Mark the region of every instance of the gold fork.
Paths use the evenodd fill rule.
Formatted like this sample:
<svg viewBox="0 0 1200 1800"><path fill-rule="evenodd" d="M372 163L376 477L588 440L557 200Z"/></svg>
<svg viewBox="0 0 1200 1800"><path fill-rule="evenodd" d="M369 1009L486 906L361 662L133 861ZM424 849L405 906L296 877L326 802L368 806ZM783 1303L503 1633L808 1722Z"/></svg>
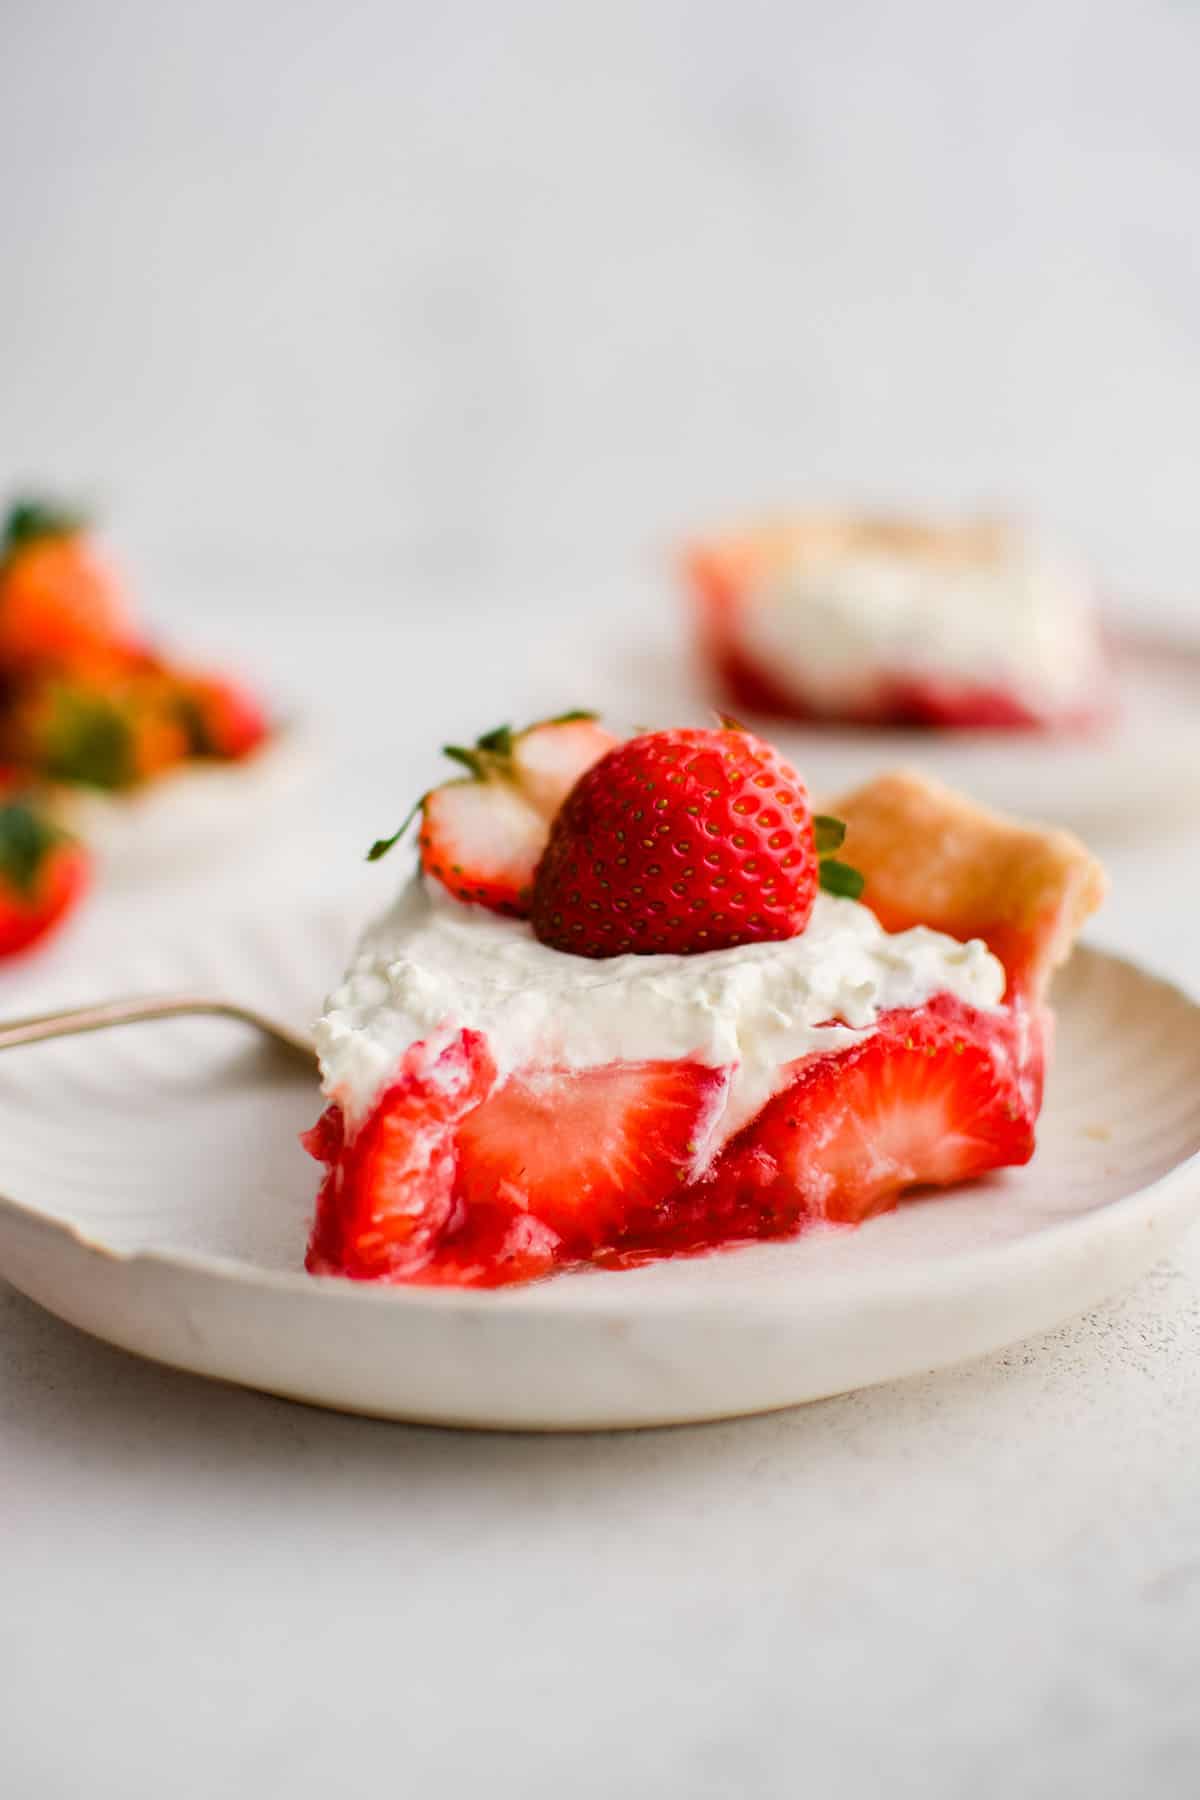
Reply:
<svg viewBox="0 0 1200 1800"><path fill-rule="evenodd" d="M99 1031L119 1026L186 1016L213 1016L232 1019L255 1028L283 1050L316 1071L316 1055L312 1041L302 1033L251 1008L232 1002L187 993L164 996L122 999L0 1023L0 1049Z"/></svg>

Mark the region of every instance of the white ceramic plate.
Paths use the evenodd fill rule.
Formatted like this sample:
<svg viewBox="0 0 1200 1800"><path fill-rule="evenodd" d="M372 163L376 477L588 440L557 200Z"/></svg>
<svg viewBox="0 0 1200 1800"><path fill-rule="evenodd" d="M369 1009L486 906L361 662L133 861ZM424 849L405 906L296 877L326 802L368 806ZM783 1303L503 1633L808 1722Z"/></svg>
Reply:
<svg viewBox="0 0 1200 1800"><path fill-rule="evenodd" d="M499 1293L389 1290L305 1277L300 1266L317 1171L295 1141L319 1108L315 1083L278 1065L226 1023L185 1021L3 1053L0 1067L0 1273L59 1316L113 1343L168 1364L328 1406L411 1420L500 1428L564 1429L683 1422L776 1408L952 1363L1048 1328L1136 1279L1200 1209L1200 1006L1128 963L1085 949L1060 981L1058 1053L1034 1164L951 1193L912 1203L864 1228L617 1273L593 1272ZM111 963L103 976L109 992L198 983L256 1000L299 1022L313 1015L321 986L341 966L349 933L339 917L300 909L286 921L210 929L197 944Z"/></svg>
<svg viewBox="0 0 1200 1800"><path fill-rule="evenodd" d="M984 803L1075 828L1085 835L1126 834L1142 825L1160 828L1166 815L1177 825L1181 807L1200 811L1200 645L1187 640L1125 630L1115 645L1122 713L1110 728L1093 736L1073 737L1017 732L955 732L796 726L771 719L758 726L802 772L811 793L825 801L891 766L906 765L933 774ZM601 701L613 696L615 715L649 726L702 719L711 702L703 674L693 667L688 654L672 641L631 652L623 645L610 666L599 665L596 691Z"/></svg>

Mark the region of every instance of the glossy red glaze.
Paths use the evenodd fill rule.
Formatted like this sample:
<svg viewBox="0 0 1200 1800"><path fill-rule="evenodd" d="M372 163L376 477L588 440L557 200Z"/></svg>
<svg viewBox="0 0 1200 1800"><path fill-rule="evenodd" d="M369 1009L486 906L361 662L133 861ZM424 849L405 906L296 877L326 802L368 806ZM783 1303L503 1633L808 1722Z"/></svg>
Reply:
<svg viewBox="0 0 1200 1800"><path fill-rule="evenodd" d="M1044 1020L1020 1007L985 1013L943 994L919 1009L884 1014L874 1034L845 1049L804 1059L792 1068L790 1082L712 1158L705 1142L721 1106L728 1072L693 1063L623 1064L589 1071L528 1071L493 1091L490 1056L479 1034L462 1033L429 1068L418 1045L357 1135L345 1142L339 1110L331 1107L307 1138L308 1149L327 1166L306 1266L313 1272L428 1285L498 1286L583 1266L617 1267L797 1234L816 1221L853 1223L891 1206L912 1187L956 1183L1030 1158L1042 1089Z"/></svg>

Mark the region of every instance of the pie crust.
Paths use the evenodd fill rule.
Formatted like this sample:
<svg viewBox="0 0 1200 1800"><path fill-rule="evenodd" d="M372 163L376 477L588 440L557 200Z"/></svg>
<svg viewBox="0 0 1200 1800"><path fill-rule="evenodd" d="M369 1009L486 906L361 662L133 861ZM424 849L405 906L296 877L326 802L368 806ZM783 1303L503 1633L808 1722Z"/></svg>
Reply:
<svg viewBox="0 0 1200 1800"><path fill-rule="evenodd" d="M889 932L923 924L957 938L982 937L1009 971L1009 1000L1021 997L1040 1003L1054 970L1066 959L1081 928L1103 901L1108 884L1102 867L1081 842L1067 831L1034 825L991 812L928 776L904 769L884 773L832 803L830 810L848 826L842 857L865 876L863 899Z"/></svg>

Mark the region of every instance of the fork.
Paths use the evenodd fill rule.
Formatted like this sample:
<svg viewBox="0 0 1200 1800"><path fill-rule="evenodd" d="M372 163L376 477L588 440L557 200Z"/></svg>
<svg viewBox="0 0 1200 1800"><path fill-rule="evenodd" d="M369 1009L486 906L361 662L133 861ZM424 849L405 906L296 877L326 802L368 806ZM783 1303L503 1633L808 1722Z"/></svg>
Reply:
<svg viewBox="0 0 1200 1800"><path fill-rule="evenodd" d="M189 1016L212 1016L235 1020L253 1027L288 1054L303 1061L310 1069L316 1070L316 1053L310 1037L248 1006L202 995L186 994L120 999L0 1023L0 1050L132 1024Z"/></svg>

